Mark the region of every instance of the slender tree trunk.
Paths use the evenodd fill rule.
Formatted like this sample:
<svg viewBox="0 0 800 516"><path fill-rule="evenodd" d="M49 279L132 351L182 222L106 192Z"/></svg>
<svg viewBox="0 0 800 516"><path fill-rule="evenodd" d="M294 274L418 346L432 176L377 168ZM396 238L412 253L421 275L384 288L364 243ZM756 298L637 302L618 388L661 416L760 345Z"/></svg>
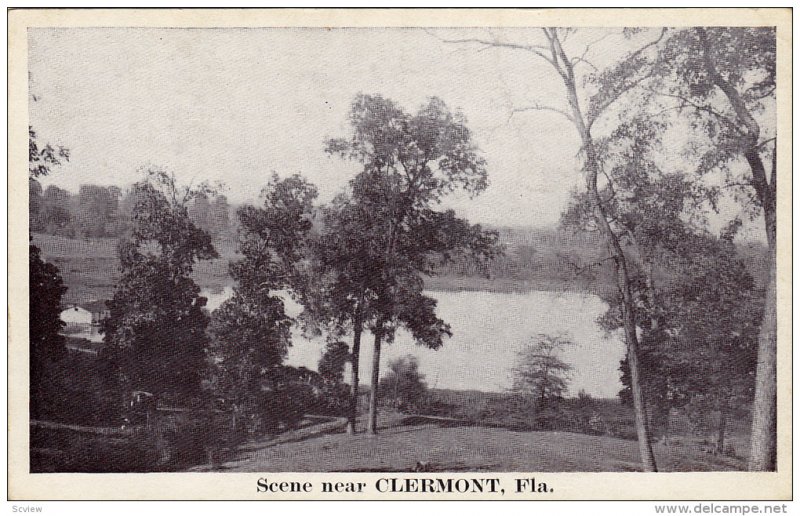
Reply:
<svg viewBox="0 0 800 516"><path fill-rule="evenodd" d="M595 219L605 237L608 246L614 258L617 278L617 285L622 298L622 312L628 362L631 376L631 388L634 406L636 428L642 462L645 471L652 472L658 471L653 453L645 400L642 387L639 358L639 345L634 311L635 307L632 295L626 257L618 239L607 219L597 188L597 174L599 166L594 155L593 141L586 130L587 139L585 145L587 156L587 187L595 209Z"/></svg>
<svg viewBox="0 0 800 516"><path fill-rule="evenodd" d="M367 430L370 435L377 435L377 407L379 383L379 374L381 343L381 333L377 329L374 338L374 350L372 366L371 385L371 392L369 404L369 411L368 426Z"/></svg>
<svg viewBox="0 0 800 516"><path fill-rule="evenodd" d="M657 300L654 277L654 266L652 257L649 254L644 257L645 268L646 274L645 279L648 302L650 306L650 313L651 331L656 333L659 329L659 325Z"/></svg>
<svg viewBox="0 0 800 516"><path fill-rule="evenodd" d="M657 471L656 461L653 453L645 401L641 385L639 357L639 347L634 310L635 306L632 294L626 258L618 237L614 232L607 218L602 200L598 191L597 179L600 172L600 166L594 145L594 141L579 104L572 62L565 53L557 36L554 32L550 40L553 47L553 54L560 59L561 75L567 91L567 96L572 114L572 118L582 142L585 159L584 165L586 186L593 208L596 223L599 228L614 259L617 278L617 285L622 298L622 313L628 360L631 376L631 386L634 408L636 429L643 469L649 472Z"/></svg>
<svg viewBox="0 0 800 516"><path fill-rule="evenodd" d="M658 304L654 276L654 261L652 256L648 251L642 255L645 267L645 284L649 307L650 317L650 331L651 343L653 338L660 339L659 333L660 325ZM664 396L663 405L658 403L653 403L648 413L651 417L650 425L651 431L657 431L652 429L657 429L660 423L662 426L662 438L666 443L670 416L671 407ZM661 340L656 340L657 344Z"/></svg>
<svg viewBox="0 0 800 516"><path fill-rule="evenodd" d="M627 352L631 376L631 388L633 397L637 437L644 470L650 472L656 472L657 468L650 438L650 431L647 425L647 414L645 402L641 386L639 360L638 342L635 332L635 325L631 330L633 316L625 314L626 324L625 332L628 352ZM630 312L626 308L624 312Z"/></svg>
<svg viewBox="0 0 800 516"><path fill-rule="evenodd" d="M351 379L352 389L349 409L348 413L347 434L356 434L356 426L358 410L359 390L359 362L361 337L363 326L360 315L357 315L354 321L354 328L353 345L351 357Z"/></svg>

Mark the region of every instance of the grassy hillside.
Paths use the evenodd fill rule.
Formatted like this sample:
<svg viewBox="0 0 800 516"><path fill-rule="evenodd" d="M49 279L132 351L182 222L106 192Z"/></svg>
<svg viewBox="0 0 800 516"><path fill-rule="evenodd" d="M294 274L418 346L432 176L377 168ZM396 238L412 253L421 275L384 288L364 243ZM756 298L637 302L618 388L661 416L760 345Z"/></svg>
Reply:
<svg viewBox="0 0 800 516"><path fill-rule="evenodd" d="M379 435L374 437L363 434L352 436L343 433L344 422L337 425L321 425L286 434L277 439L266 439L239 447L222 462L218 469L235 472L297 471L341 471L358 472L381 471L413 471L418 462L426 462L428 471L520 471L559 472L640 471L637 442L604 436L592 436L567 432L533 432L465 425L420 418L411 419L395 413L382 415ZM655 452L661 471L699 471L744 470L744 462L740 459L717 457L704 453L693 443L656 446ZM209 470L208 465L192 469L196 471Z"/></svg>
<svg viewBox="0 0 800 516"><path fill-rule="evenodd" d="M217 431L204 430L195 440L185 438L184 433L191 430L191 425L183 424L179 439L171 438L169 431L160 437L135 429L106 428L34 423L31 427L31 467L34 472L123 472L150 471L303 472L411 472L424 462L424 471L437 472L519 471L558 472L640 471L639 452L636 441L605 435L591 435L562 431L530 431L483 425L456 419L406 415L384 409L379 416L379 436L370 436L362 432L354 436L344 433L345 419L309 416L297 428L275 436L266 436L243 442L230 441ZM654 451L661 471L728 471L745 469L746 457L717 456L706 453L698 439L672 438L669 445L655 443ZM168 429L174 426L168 416L160 415L155 427ZM365 428L365 415L359 419L359 428Z"/></svg>

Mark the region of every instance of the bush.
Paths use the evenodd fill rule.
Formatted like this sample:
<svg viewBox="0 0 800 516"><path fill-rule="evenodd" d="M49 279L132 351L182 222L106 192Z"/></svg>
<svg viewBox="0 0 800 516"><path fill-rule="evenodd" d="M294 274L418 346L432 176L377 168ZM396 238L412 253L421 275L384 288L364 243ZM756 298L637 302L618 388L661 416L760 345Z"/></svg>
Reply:
<svg viewBox="0 0 800 516"><path fill-rule="evenodd" d="M638 438L635 427L631 425L616 423L618 424L612 424L608 426L607 433L609 436L621 439L630 440L637 440Z"/></svg>
<svg viewBox="0 0 800 516"><path fill-rule="evenodd" d="M324 387L315 404L316 412L322 415L343 416L347 414L347 410L350 404L350 387L346 384L339 383L335 384L329 384Z"/></svg>
<svg viewBox="0 0 800 516"><path fill-rule="evenodd" d="M588 422L588 433L594 435L603 435L607 434L608 430L607 426L603 418L599 413L595 412L591 417Z"/></svg>
<svg viewBox="0 0 800 516"><path fill-rule="evenodd" d="M705 436L711 433L713 425L711 414L713 407L711 403L707 398L700 396L695 396L685 405L684 410L692 433L696 436Z"/></svg>
<svg viewBox="0 0 800 516"><path fill-rule="evenodd" d="M577 431L582 427L580 418L566 410L562 404L557 402L549 402L544 406L539 408L535 414L535 424L534 428L537 430L546 430Z"/></svg>
<svg viewBox="0 0 800 516"><path fill-rule="evenodd" d="M118 386L107 363L101 358L91 357L75 352L68 352L60 360L51 362L44 372L47 381L42 388L32 391L30 396L38 398L36 404L39 410L37 418L57 422L87 426L118 426L122 419L122 404Z"/></svg>
<svg viewBox="0 0 800 516"><path fill-rule="evenodd" d="M255 418L262 431L271 434L277 434L280 430L296 427L303 418L307 410L315 405L315 398L313 390L309 385L297 384L278 389L266 394L260 399L257 413Z"/></svg>
<svg viewBox="0 0 800 516"><path fill-rule="evenodd" d="M420 374L417 358L412 355L405 355L389 362L388 369L380 382L379 394L383 405L392 407L405 412L415 412L419 404L423 402L428 387L424 381L424 375Z"/></svg>

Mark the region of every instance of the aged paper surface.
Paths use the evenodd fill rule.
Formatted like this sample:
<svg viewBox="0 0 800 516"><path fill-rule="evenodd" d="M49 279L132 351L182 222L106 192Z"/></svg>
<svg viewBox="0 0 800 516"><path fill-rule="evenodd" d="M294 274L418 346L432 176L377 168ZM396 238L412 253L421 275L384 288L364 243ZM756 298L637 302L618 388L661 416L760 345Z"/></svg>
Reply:
<svg viewBox="0 0 800 516"><path fill-rule="evenodd" d="M792 454L791 363L791 15L790 9L303 10L16 10L9 13L9 498L14 499L363 499L785 500L791 497ZM604 74L660 28L703 27L775 27L775 91L758 92L764 145L774 145L777 170L777 472L746 472L749 439L735 433L750 426L729 418L729 454L686 429L653 444L660 473L643 473L631 417L631 435L616 434L601 408L587 413L586 432L527 420L512 424L501 416L447 414L400 400L380 405L379 436L366 436L367 394L356 437L344 434L341 414L302 421L299 429L239 442L233 456L171 467L112 467L120 458L111 451L140 435L155 435L168 410L233 415L223 401L213 409L160 400L153 410L145 408L114 426L30 418L29 237L60 270L68 288L60 307L76 312L65 328L78 328L87 313L86 347L70 348L77 334L66 335L71 357L103 356L97 320L89 304L114 297L119 275L102 268L115 260L117 239L125 233L112 223L96 224L97 213L79 211L93 194L83 185L115 186L120 197L148 169L168 170L181 185L223 181L231 207L257 203L274 170L282 179L298 172L318 186L320 204L329 203L362 168L323 152L326 139L350 135L348 108L359 93L383 95L410 111L436 95L464 122L485 159L489 185L479 197L460 192L442 205L472 222L526 239L535 256L542 231L556 231L573 192L585 188L583 148L561 79L547 59L559 60L541 37L541 27L582 28L552 32L575 53L569 62L592 80L576 85L592 93ZM487 283L454 274L427 285L454 334L439 351L419 350L405 333L383 348L382 371L402 367L404 354L413 354L430 392L449 393L466 405L505 398L515 387L513 346L537 334L560 335L571 341L564 351L570 382L548 407L577 406L581 390L598 403L617 398L623 339L605 337L595 321L607 307L598 284L555 288L542 278L497 275ZM30 218L30 181L23 172L26 126L36 131L38 157L49 143L60 163L41 161L51 169L39 178L41 202L57 207L59 191L73 196L61 207L76 210L78 225ZM740 241L754 241L755 255L765 248L763 212L738 213L733 200L707 223L717 235L729 219L741 215ZM325 340L304 341L296 330L285 365L315 370ZM664 137L660 167L690 175L686 144ZM224 284L198 283L211 311L233 293L225 262L207 275L227 277ZM70 455L105 431L111 432L103 457ZM361 342L361 385L369 387L373 334ZM591 53L624 27L640 28L604 50ZM718 410L700 408L710 420L719 421ZM675 403L674 414L678 420L690 410ZM152 393L128 397L131 408ZM593 267L586 261L571 261L576 270ZM512 241L511 256L521 256L519 241ZM667 106L684 114L696 105ZM730 167L734 175L744 161L739 156ZM593 132L612 134L600 121ZM69 150L69 160L59 158L60 145ZM190 439L179 426L176 439ZM446 355L461 343L466 351ZM483 392L469 401L463 392ZM481 348L489 340L498 348Z"/></svg>

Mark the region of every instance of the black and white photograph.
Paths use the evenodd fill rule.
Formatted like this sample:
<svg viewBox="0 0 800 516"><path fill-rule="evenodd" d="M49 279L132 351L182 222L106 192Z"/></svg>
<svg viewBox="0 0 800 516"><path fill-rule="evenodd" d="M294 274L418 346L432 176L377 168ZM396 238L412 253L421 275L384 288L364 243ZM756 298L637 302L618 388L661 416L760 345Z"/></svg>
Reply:
<svg viewBox="0 0 800 516"><path fill-rule="evenodd" d="M316 484L309 497L399 496L403 493L463 493L479 498L507 493L520 499L559 495L559 473L640 473L651 482L685 473L770 474L743 492L749 499L791 497L784 481L791 476L791 206L791 122L783 83L790 83L791 10L709 11L693 23L654 16L636 25L602 12L570 22L570 15L518 24L430 23L420 16L415 25L349 23L359 12L329 11L330 23L270 23L271 11L252 11L255 21L240 25L197 11L204 23L88 23L33 23L20 31L17 100L28 127L27 196L20 167L8 169L20 186L9 201L29 217L16 220L22 275L8 281L28 285L11 317L10 347L28 359L11 377L10 396L21 401L18 466L27 479L118 474L202 473L199 480L246 472L246 496L283 491L282 474L326 473L320 480L343 480L332 495ZM26 342L12 340L27 308Z"/></svg>

